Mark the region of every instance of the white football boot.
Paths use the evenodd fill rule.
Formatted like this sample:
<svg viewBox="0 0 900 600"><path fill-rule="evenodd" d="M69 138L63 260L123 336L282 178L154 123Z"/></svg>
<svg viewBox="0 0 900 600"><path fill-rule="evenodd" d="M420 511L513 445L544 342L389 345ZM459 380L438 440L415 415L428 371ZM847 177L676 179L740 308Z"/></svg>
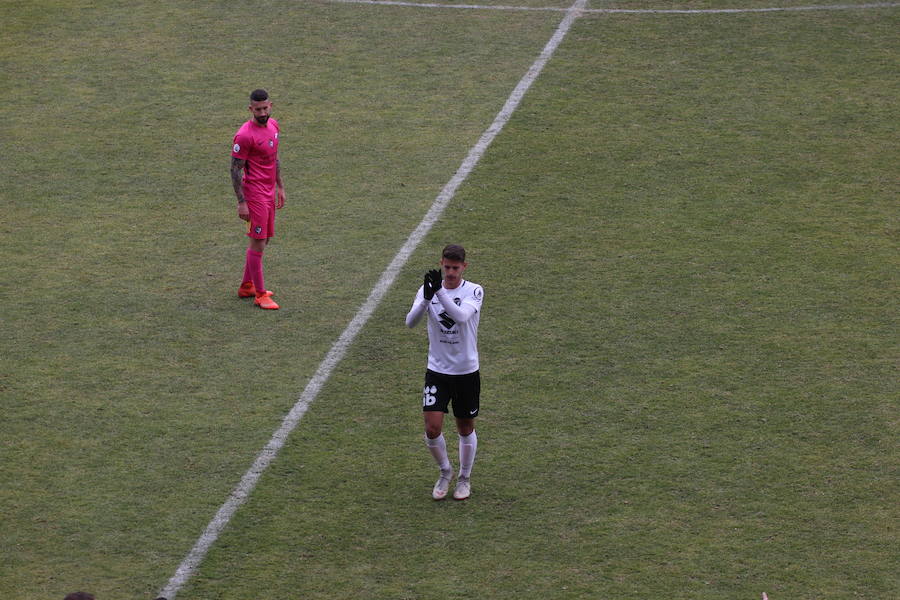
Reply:
<svg viewBox="0 0 900 600"><path fill-rule="evenodd" d="M443 500L446 496L449 490L450 481L453 479L453 470L448 471L441 471L440 477L435 484L432 493L433 500Z"/></svg>
<svg viewBox="0 0 900 600"><path fill-rule="evenodd" d="M470 497L471 491L470 480L467 478L460 477L457 482L455 490L452 497L456 500L465 500Z"/></svg>

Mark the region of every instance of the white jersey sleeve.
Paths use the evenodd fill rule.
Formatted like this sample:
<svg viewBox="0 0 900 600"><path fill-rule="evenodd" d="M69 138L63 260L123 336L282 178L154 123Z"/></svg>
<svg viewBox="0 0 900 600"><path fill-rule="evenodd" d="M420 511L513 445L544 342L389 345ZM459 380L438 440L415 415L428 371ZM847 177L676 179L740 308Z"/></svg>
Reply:
<svg viewBox="0 0 900 600"><path fill-rule="evenodd" d="M406 317L406 323L407 327L411 328L418 324L427 309L427 303L424 298L423 287L420 286L412 306Z"/></svg>

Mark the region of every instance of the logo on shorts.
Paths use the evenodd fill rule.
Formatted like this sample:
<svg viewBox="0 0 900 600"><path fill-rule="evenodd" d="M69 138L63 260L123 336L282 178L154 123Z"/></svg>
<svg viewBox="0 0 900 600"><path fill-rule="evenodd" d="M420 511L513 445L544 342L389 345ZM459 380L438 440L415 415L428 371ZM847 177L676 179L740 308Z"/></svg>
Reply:
<svg viewBox="0 0 900 600"><path fill-rule="evenodd" d="M241 148L239 144L235 143L233 147L233 152L236 153L240 152Z"/></svg>
<svg viewBox="0 0 900 600"><path fill-rule="evenodd" d="M262 230L262 228L261 226L257 226L254 228L254 232L257 234L261 234Z"/></svg>
<svg viewBox="0 0 900 600"><path fill-rule="evenodd" d="M431 406L435 404L437 400L435 395L437 391L437 386L425 386L423 396L423 406Z"/></svg>

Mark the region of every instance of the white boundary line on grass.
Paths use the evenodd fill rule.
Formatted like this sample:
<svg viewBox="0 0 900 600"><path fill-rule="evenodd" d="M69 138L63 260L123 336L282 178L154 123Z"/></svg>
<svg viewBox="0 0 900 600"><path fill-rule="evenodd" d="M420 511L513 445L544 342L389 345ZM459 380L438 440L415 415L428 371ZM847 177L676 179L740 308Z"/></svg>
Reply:
<svg viewBox="0 0 900 600"><path fill-rule="evenodd" d="M821 5L786 7L741 8L727 9L640 9L586 8L582 9L581 13L620 14L688 14L692 15L711 14L736 14L811 11L827 11L900 7L900 3L892 2L880 2L881 3ZM481 10L520 11L565 12L571 10L563 7L538 7L499 5L461 4L451 4L428 2L412 2L401 0L321 0L327 2L353 4L378 5L424 8L435 8Z"/></svg>
<svg viewBox="0 0 900 600"><path fill-rule="evenodd" d="M274 460L291 433L296 427L381 301L412 254L440 217L460 186L474 169L487 149L509 120L524 96L562 41L587 0L576 0L566 13L556 31L533 64L514 89L492 123L472 148L456 172L438 195L429 210L387 267L361 307L326 355L298 400L225 502L219 509L191 550L158 596L172 600L192 576L239 507L244 504L256 486L261 476Z"/></svg>

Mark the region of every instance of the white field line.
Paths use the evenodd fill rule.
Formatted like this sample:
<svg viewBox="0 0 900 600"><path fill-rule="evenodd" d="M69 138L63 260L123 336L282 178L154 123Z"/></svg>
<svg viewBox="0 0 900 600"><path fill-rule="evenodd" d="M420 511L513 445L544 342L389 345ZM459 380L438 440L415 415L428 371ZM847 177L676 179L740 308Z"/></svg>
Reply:
<svg viewBox="0 0 900 600"><path fill-rule="evenodd" d="M756 13L813 11L827 11L882 8L900 7L900 3L892 2L882 3L821 5L786 7L743 8L727 9L603 9L587 9L583 12L594 13L639 14L733 14Z"/></svg>
<svg viewBox="0 0 900 600"><path fill-rule="evenodd" d="M786 7L743 8L725 9L622 9L586 8L582 9L581 13L622 14L735 14L810 11L827 11L900 7L900 3L891 2L881 3L821 5ZM540 7L497 5L463 4L451 4L424 2L411 2L400 0L321 0L327 2L353 4L380 5L422 8L437 8L479 10L565 12L571 9L561 7Z"/></svg>
<svg viewBox="0 0 900 600"><path fill-rule="evenodd" d="M387 267L359 310L327 354L295 404L284 419L281 425L258 455L252 465L210 522L205 530L164 588L160 591L159 596L172 600L192 576L239 507L246 502L264 472L274 460L291 433L296 427L381 301L412 254L440 217L460 186L474 169L489 146L506 124L526 93L562 41L587 0L577 0L569 9L552 37L528 71L519 82L494 120L470 151L456 172L438 195L429 210Z"/></svg>

